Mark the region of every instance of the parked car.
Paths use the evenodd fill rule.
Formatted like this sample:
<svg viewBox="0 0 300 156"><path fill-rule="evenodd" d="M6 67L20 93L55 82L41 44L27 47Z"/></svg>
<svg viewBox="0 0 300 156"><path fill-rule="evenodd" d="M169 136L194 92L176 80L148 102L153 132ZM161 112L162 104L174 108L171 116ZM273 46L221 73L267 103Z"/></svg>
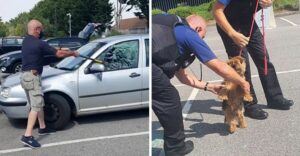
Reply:
<svg viewBox="0 0 300 156"><path fill-rule="evenodd" d="M64 59L54 67L46 66L42 75L42 87L44 92L45 104L45 119L48 125L56 129L61 129L67 124L70 119L71 115L77 116L89 114L125 110L136 109L148 107L149 101L149 39L148 35L124 35L95 40L78 49L81 55L104 61L104 65L96 63L91 60L78 57L69 57ZM23 118L27 118L30 107L27 101L25 93L20 84L20 73L16 73L6 78L0 90L0 107L8 118L14 119Z"/></svg>
<svg viewBox="0 0 300 156"><path fill-rule="evenodd" d="M0 69L2 73L15 73L21 71L22 65L22 57L21 50L17 50L19 51L14 51L0 56ZM68 48L71 50L75 50L79 48L87 43L87 40L85 39L74 37L70 37L72 38L55 38L46 40L47 43L51 46L56 47L54 48L59 48L63 47L64 48ZM49 64L61 61L61 59L57 58L54 55L50 56L50 55L45 57L45 65L49 65Z"/></svg>
<svg viewBox="0 0 300 156"><path fill-rule="evenodd" d="M12 51L21 50L22 44L24 37L4 37L0 39L0 55L7 53Z"/></svg>

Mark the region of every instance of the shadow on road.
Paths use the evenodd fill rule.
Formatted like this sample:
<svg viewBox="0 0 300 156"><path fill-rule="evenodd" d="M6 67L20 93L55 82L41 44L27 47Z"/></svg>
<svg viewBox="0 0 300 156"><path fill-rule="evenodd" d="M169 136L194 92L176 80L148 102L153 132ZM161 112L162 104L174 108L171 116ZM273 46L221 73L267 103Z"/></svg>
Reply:
<svg viewBox="0 0 300 156"><path fill-rule="evenodd" d="M81 125L84 124L90 124L102 122L108 122L125 120L139 118L149 117L149 110L148 108L146 109L133 110L127 111L123 111L107 113L100 114L90 115L79 117L72 118L72 120L76 122Z"/></svg>
<svg viewBox="0 0 300 156"><path fill-rule="evenodd" d="M84 124L90 124L104 122L108 122L124 120L132 119L137 118L141 118L148 117L149 115L149 109L141 109L137 110L123 111L116 112L99 114L82 116L83 117L72 117L71 121L66 126L63 130L67 130L73 128L75 125L74 121L75 122L81 125ZM11 125L15 128L20 129L26 129L27 121L27 119L10 119L9 121ZM36 123L35 128L38 128L38 124L37 125Z"/></svg>
<svg viewBox="0 0 300 156"><path fill-rule="evenodd" d="M205 136L206 135L211 134L215 134L216 133L222 136L225 136L230 134L227 130L227 125L222 121L221 121L217 123L210 124L212 123L206 123L204 118L203 118L202 114L209 114L222 115L223 117L223 113L221 110L222 105L221 101L211 100L194 100L192 106L188 114L193 114L193 118L189 117L188 117L184 120L193 122L195 123L190 126L190 130L185 130L186 136L188 138L192 137L196 138L200 138ZM184 103L187 101L183 101ZM198 116L197 114L199 114L199 118Z"/></svg>

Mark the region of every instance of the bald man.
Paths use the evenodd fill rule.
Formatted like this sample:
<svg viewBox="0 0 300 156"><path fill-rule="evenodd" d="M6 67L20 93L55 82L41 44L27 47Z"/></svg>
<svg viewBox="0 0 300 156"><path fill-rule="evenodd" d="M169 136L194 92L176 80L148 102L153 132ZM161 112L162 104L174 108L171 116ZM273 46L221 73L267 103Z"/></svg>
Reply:
<svg viewBox="0 0 300 156"><path fill-rule="evenodd" d="M186 69L193 61L195 57L219 75L228 80L238 84L243 88L245 92L250 92L249 84L224 62L220 61L210 49L203 39L206 34L206 22L202 17L194 15L188 16L186 20L174 15L162 14L160 15L154 15L152 19L152 108L158 118L160 123L164 129L164 150L166 156L181 156L185 155L193 150L193 144L190 140L185 142L185 138L182 114L182 109L179 94L175 87L170 83L170 79L176 75L180 82L181 82L192 87L217 94L223 86L217 84L210 84L210 83L198 80L195 75L188 73Z"/></svg>
<svg viewBox="0 0 300 156"><path fill-rule="evenodd" d="M43 36L43 27L42 23L37 20L32 20L28 22L27 29L28 34L25 38L22 44L22 65L21 84L26 93L27 98L30 105L31 109L28 116L28 121L26 130L24 135L22 136L21 141L23 144L27 145L32 148L37 148L41 146L34 138L32 135L33 128L36 122L36 119L38 119L39 125L38 131L39 135L44 135L55 132L55 131L47 127L46 127L44 119L44 110L43 112L44 102L41 81L41 76L43 69L43 60L45 55L54 55L60 58L65 57L73 56L77 57L80 53L73 51L62 50L58 50L48 45L45 41L40 40Z"/></svg>

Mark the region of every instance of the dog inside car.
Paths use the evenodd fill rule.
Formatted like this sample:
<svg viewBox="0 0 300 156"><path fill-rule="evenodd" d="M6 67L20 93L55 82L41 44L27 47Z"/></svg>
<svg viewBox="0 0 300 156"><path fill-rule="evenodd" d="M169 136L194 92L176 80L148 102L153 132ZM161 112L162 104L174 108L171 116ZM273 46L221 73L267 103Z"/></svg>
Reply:
<svg viewBox="0 0 300 156"><path fill-rule="evenodd" d="M230 133L234 133L236 130L238 125L241 128L246 128L247 124L244 115L244 108L243 101L252 101L253 99L250 93L249 92L245 93L240 85L225 80L221 83L225 86L224 87L219 93L218 98L224 101L223 102L222 108L225 116L224 122L228 124L228 129ZM240 56L237 56L232 58L227 61L227 64L235 70L241 77L245 79L244 72L245 74L246 66L245 59Z"/></svg>

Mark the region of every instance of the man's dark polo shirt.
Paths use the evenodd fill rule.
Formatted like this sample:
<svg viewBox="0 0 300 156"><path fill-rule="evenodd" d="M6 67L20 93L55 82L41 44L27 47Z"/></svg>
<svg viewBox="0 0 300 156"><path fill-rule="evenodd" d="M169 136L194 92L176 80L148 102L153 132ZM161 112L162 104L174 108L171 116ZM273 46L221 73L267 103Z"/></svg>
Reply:
<svg viewBox="0 0 300 156"><path fill-rule="evenodd" d="M42 74L43 68L44 56L47 55L55 55L57 50L46 43L46 42L39 39L33 36L29 35L27 36L26 36L22 44L22 71L37 70L39 74Z"/></svg>

